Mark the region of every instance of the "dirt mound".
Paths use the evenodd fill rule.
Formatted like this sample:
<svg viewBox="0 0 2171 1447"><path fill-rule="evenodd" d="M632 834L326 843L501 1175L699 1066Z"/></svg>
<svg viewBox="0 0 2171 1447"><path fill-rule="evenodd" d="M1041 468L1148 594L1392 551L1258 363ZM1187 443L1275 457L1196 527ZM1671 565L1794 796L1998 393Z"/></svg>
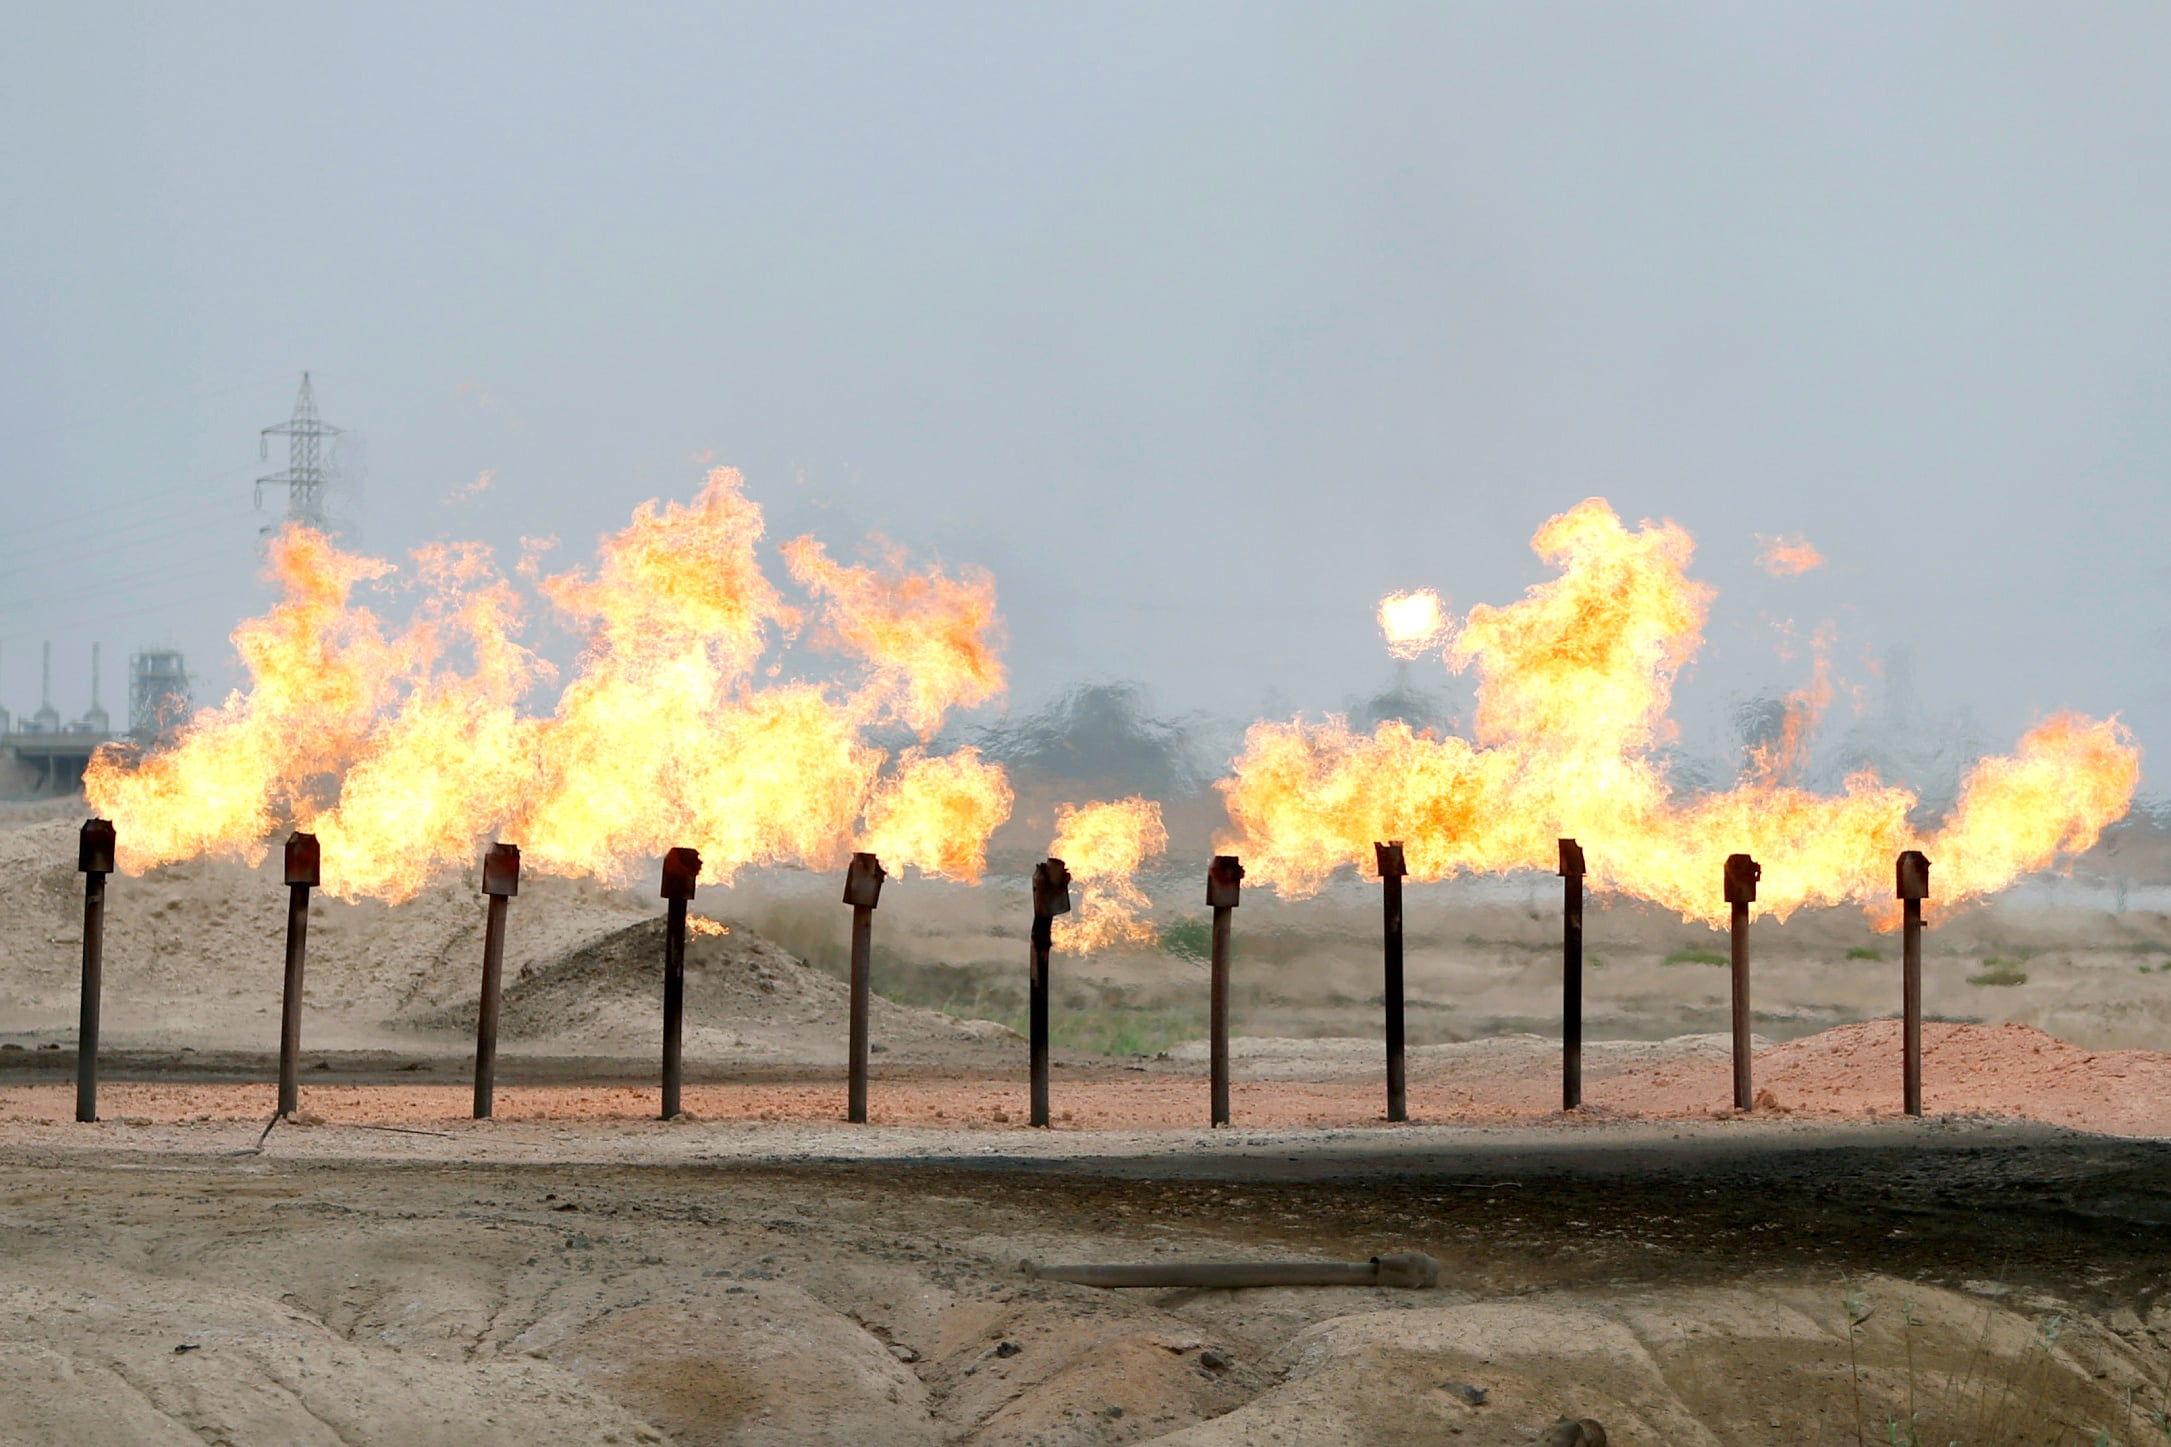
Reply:
<svg viewBox="0 0 2171 1447"><path fill-rule="evenodd" d="M275 1045L289 901L276 850L262 863L207 858L109 879L106 890L104 976L107 1042L223 1048ZM485 908L475 877L440 881L399 906L313 895L309 913L306 995L312 1043L367 1043L403 1019L472 998L479 978ZM73 1027L77 1008L84 886L75 866L79 817L0 828L0 1032ZM655 903L632 892L588 881L540 878L524 882L508 923L506 970L557 956L654 912Z"/></svg>
<svg viewBox="0 0 2171 1447"><path fill-rule="evenodd" d="M688 1056L833 1065L846 1058L849 987L787 950L743 928L698 921L687 942L684 1041ZM522 970L505 985L499 1033L503 1043L567 1053L638 1054L654 1049L660 1030L666 921L649 918ZM879 1050L904 1051L1008 1037L1013 1033L992 1022L960 1020L932 1011L901 1005L875 995L870 1004L871 1032ZM424 1028L473 1030L478 1005L470 998L418 1020Z"/></svg>

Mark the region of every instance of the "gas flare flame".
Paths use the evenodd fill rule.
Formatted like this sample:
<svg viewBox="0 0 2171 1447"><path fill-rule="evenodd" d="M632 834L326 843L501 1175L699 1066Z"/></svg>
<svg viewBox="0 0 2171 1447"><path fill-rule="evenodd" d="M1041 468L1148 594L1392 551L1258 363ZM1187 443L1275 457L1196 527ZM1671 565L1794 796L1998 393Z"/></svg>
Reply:
<svg viewBox="0 0 2171 1447"><path fill-rule="evenodd" d="M1787 577L1798 576L1822 566L1826 561L1822 554L1799 533L1775 535L1757 534L1760 550L1756 559L1758 566L1773 577Z"/></svg>
<svg viewBox="0 0 2171 1447"><path fill-rule="evenodd" d="M1317 891L1339 866L1369 867L1374 840L1401 838L1413 879L1436 880L1462 873L1555 868L1559 836L1583 843L1594 887L1653 901L1691 920L1724 920L1721 871L1726 854L1747 851L1764 866L1754 912L1782 917L1805 905L1861 904L1881 927L1897 922L1892 863L1900 849L1921 848L1936 865L1936 897L1949 908L2086 848L2129 807L2139 776L2139 754L2121 724L2062 713L2031 729L2013 754L1979 763L1945 827L1922 836L1907 824L1916 795L1863 772L1848 779L1840 797L1820 796L1782 782L1814 714L1831 695L1825 672L1789 704L1786 734L1735 789L1676 803L1656 751L1675 735L1667 713L1674 678L1698 648L1713 592L1687 576L1693 543L1670 521L1627 529L1604 501L1592 498L1540 527L1532 548L1559 573L1507 607L1476 606L1451 636L1448 662L1478 672L1475 741L1421 735L1394 720L1363 736L1341 719L1254 724L1228 778L1219 783L1234 828L1218 847L1242 853L1251 879L1297 898Z"/></svg>
<svg viewBox="0 0 2171 1447"><path fill-rule="evenodd" d="M1077 954L1152 943L1156 933L1144 916L1150 905L1134 878L1146 863L1166 852L1168 838L1159 803L1137 796L1077 806L1059 803L1054 814L1058 833L1048 853L1063 860L1079 893L1071 913L1056 916L1052 944L1058 952Z"/></svg>
<svg viewBox="0 0 2171 1447"><path fill-rule="evenodd" d="M1449 630L1444 604L1438 593L1429 589L1389 593L1380 600L1377 610L1378 623L1391 655L1401 659L1415 659L1445 644Z"/></svg>
<svg viewBox="0 0 2171 1447"><path fill-rule="evenodd" d="M984 872L987 836L1008 817L1012 794L1001 769L968 750L936 758L915 747L893 761L865 730L898 721L929 737L947 712L994 698L1004 685L992 580L911 569L893 547L876 567L841 567L806 537L784 547L791 574L822 601L820 642L861 662L854 686L802 681L756 686L763 657L804 623L761 568L762 515L733 469L715 469L692 503L645 503L622 531L603 540L595 568L537 577L542 595L586 634L581 663L549 716L524 715L520 706L552 670L516 640L523 604L481 545L441 545L416 552L414 576L427 595L407 627L394 634L352 595L395 574L392 563L346 553L309 528L292 525L270 549L282 600L233 635L252 685L189 723L172 747L136 762L102 750L85 776L88 799L118 827L121 868L130 873L209 852L257 860L275 831L291 823L319 834L328 892L401 901L448 871L467 869L490 837L520 842L529 870L625 880L673 845L699 849L706 882L727 883L747 865L839 866L855 847L879 848L890 868L974 881Z"/></svg>

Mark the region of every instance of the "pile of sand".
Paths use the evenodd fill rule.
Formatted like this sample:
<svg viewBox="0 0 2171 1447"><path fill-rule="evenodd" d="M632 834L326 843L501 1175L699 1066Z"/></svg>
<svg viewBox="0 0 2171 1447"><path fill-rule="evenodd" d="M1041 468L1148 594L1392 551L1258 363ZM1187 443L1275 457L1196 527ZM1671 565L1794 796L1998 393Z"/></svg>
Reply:
<svg viewBox="0 0 2171 1447"><path fill-rule="evenodd" d="M104 946L106 1037L109 1043L241 1049L265 1045L263 1015L276 1019L283 976L289 895L275 851L257 864L214 858L164 866L137 877L114 875L107 883ZM399 906L311 895L305 996L313 1042L368 1043L399 1022L472 997L479 983L486 907L476 878L441 881ZM0 830L0 1032L73 1027L78 999L84 883L76 868L77 819L55 819ZM589 880L525 879L509 914L505 967L508 973L565 953L654 913L661 905L635 893Z"/></svg>
<svg viewBox="0 0 2171 1447"><path fill-rule="evenodd" d="M689 1057L824 1065L845 1060L850 996L846 984L742 927L701 922L704 931L690 934L686 947L684 1044ZM500 1042L563 1054L643 1054L654 1049L660 1026L666 923L650 918L520 970L503 989ZM955 1043L1017 1037L994 1021L964 1020L875 997L870 1002L870 1033L883 1050L914 1051ZM478 1004L471 998L414 1020L419 1028L473 1032Z"/></svg>

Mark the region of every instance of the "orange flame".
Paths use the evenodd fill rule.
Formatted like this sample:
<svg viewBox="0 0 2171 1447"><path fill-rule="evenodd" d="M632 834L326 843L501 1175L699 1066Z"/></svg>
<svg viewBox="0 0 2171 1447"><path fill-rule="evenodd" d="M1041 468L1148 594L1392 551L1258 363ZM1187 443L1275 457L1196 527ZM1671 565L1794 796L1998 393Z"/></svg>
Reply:
<svg viewBox="0 0 2171 1447"><path fill-rule="evenodd" d="M476 544L419 550L415 575L430 595L406 630L389 639L373 613L349 601L355 585L391 575L391 564L343 553L318 533L293 527L273 545L272 565L286 598L235 632L252 687L191 721L173 748L133 764L104 751L85 777L90 802L115 822L125 871L213 851L257 859L274 831L289 822L314 828L323 842L325 889L339 895L407 899L437 875L468 867L488 837L518 841L530 870L626 879L671 845L698 848L706 882L727 882L747 864L839 865L857 838L878 842L892 865L971 881L984 871L987 836L1008 816L1012 795L1001 770L969 750L941 759L913 749L895 763L861 731L897 717L930 734L948 709L981 703L1002 689L991 581L909 573L893 551L885 573L835 567L805 538L786 549L794 573L829 598L828 626L867 666L855 688L800 681L758 689L753 681L771 644L801 624L759 565L763 518L734 471L717 468L691 504L645 504L603 545L595 568L543 577L535 544L518 570L588 635L580 666L548 718L521 714L521 701L551 670L516 641L521 600ZM445 666L448 652L473 660L466 673Z"/></svg>
<svg viewBox="0 0 2171 1447"><path fill-rule="evenodd" d="M1316 891L1336 867L1370 865L1374 840L1402 838L1413 878L1556 867L1556 838L1573 835L1584 845L1594 886L1652 900L1690 919L1724 919L1720 869L1727 853L1750 852L1764 866L1755 911L1781 917L1806 904L1858 903L1886 922L1896 852L1920 846L1938 866L1936 897L1951 906L2086 847L2128 807L2139 776L2138 752L2118 723L2061 715L2030 732L2014 757L1985 760L1969 778L1950 825L1924 840L1907 826L1915 795L1860 773L1834 799L1782 784L1787 742L1735 790L1676 804L1655 751L1674 732L1667 715L1673 679L1697 649L1712 592L1686 575L1693 544L1676 524L1647 522L1631 532L1602 500L1592 499L1545 523L1532 545L1560 574L1507 607L1474 607L1448 649L1451 665L1478 669L1477 740L1424 737L1393 720L1362 736L1341 720L1255 724L1221 789L1235 830L1219 847L1241 851L1251 878L1298 897ZM1789 710L1799 734L1831 688L1821 675Z"/></svg>
<svg viewBox="0 0 2171 1447"><path fill-rule="evenodd" d="M1150 905L1134 878L1147 861L1165 853L1168 837L1158 803L1136 796L1113 801L1055 807L1056 837L1049 850L1051 856L1063 860L1079 892L1073 912L1056 917L1053 946L1063 953L1085 954L1121 946L1151 943L1154 928L1142 917Z"/></svg>
<svg viewBox="0 0 2171 1447"><path fill-rule="evenodd" d="M1762 545L1756 560L1761 568L1773 577L1798 576L1823 565L1826 560L1800 533L1773 535L1757 534L1758 542Z"/></svg>

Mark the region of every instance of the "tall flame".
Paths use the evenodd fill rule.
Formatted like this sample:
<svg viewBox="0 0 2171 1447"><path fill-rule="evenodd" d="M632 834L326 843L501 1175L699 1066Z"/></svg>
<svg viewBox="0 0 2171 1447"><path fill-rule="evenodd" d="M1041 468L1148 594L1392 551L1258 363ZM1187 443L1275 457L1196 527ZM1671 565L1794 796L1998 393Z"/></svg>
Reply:
<svg viewBox="0 0 2171 1447"><path fill-rule="evenodd" d="M1892 862L1899 849L1922 848L1938 866L1936 896L1948 905L1978 896L2087 846L2128 808L2140 774L2138 752L2118 723L2061 714L2030 731L2013 757L1985 759L1968 779L1949 825L1924 838L1907 824L1917 797L1866 772L1848 779L1840 797L1819 796L1781 782L1809 721L1831 694L1825 672L1788 706L1789 729L1739 787L1676 803L1656 751L1674 735L1667 713L1673 680L1698 647L1712 592L1686 575L1693 544L1676 524L1647 522L1630 531L1601 499L1591 499L1548 521L1533 538L1534 551L1560 571L1510 606L1473 608L1447 648L1451 665L1477 669L1476 741L1420 736L1396 720L1359 735L1342 720L1255 724L1222 789L1234 829L1221 847L1241 850L1251 878L1298 897L1316 891L1336 867L1369 864L1375 839L1402 838L1413 878L1554 867L1558 836L1582 841L1595 886L1651 900L1694 920L1724 918L1720 871L1726 854L1748 851L1764 866L1755 910L1781 917L1806 904L1862 904L1880 924L1891 920Z"/></svg>
<svg viewBox="0 0 2171 1447"><path fill-rule="evenodd" d="M1063 861L1080 893L1073 912L1057 917L1053 946L1061 952L1083 954L1115 947L1151 943L1156 933L1143 917L1150 905L1134 878L1148 860L1158 858L1167 849L1168 837L1158 803L1137 796L1077 806L1059 803L1054 814L1058 832L1049 853Z"/></svg>
<svg viewBox="0 0 2171 1447"><path fill-rule="evenodd" d="M852 686L803 681L755 686L768 650L803 624L761 568L762 516L734 470L716 469L691 503L644 504L601 548L595 566L544 577L531 559L520 569L587 638L579 667L548 717L524 715L520 705L551 668L517 641L522 600L478 544L439 545L416 552L414 576L428 595L407 627L393 635L351 594L396 572L391 563L345 553L308 528L289 528L270 552L283 600L234 634L251 686L191 721L173 747L136 763L104 750L85 776L89 800L116 823L123 868L131 872L209 851L258 858L273 832L289 823L315 829L323 843L325 888L339 895L407 899L442 872L469 866L488 837L518 841L530 870L623 879L672 845L697 847L711 882L756 863L835 867L858 842L890 854L890 865L971 881L984 872L987 839L1012 807L1004 773L969 750L939 758L915 748L895 761L864 730L897 719L930 736L949 709L980 704L1002 690L992 581L911 570L893 548L880 569L838 567L808 538L786 545L790 572L824 599L825 636L864 664Z"/></svg>

